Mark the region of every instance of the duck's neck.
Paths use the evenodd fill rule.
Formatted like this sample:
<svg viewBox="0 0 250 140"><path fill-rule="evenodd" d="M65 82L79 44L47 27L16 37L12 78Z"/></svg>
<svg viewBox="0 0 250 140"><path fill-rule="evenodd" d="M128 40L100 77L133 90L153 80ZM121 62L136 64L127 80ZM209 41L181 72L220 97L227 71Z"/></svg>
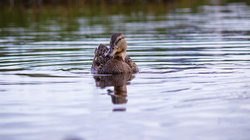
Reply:
<svg viewBox="0 0 250 140"><path fill-rule="evenodd" d="M114 59L122 59L120 60L125 61L126 53L126 51L122 51L124 52L121 52L117 54L115 54Z"/></svg>

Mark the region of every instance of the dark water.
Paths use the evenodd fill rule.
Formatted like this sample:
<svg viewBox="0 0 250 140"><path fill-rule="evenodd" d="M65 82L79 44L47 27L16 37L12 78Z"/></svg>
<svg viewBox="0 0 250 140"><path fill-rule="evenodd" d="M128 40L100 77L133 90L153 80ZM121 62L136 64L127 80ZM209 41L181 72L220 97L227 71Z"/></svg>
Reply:
<svg viewBox="0 0 250 140"><path fill-rule="evenodd" d="M65 12L61 13L56 9L37 15L30 10L10 12L10 9L6 8L1 15L0 42L0 139L17 140L49 139L58 140L72 139L87 140L127 139L131 140L181 139L246 140L250 139L250 6L243 2L221 3L214 1L208 1L207 3L194 6L190 8L180 7L164 10L159 13L146 13L142 11L102 15L76 15ZM140 73L134 75L108 76L91 75L90 70L94 50L101 42L108 45L110 34L118 31L124 33L128 46L127 54L134 60L140 69Z"/></svg>

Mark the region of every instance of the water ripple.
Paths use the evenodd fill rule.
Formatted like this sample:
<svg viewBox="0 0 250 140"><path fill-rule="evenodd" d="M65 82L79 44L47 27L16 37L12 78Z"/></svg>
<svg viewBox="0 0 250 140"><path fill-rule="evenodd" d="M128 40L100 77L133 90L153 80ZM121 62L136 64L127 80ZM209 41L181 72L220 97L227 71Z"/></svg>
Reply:
<svg viewBox="0 0 250 140"><path fill-rule="evenodd" d="M151 14L145 14L141 11L136 11L129 14L97 15L93 14L89 17L83 14L70 17L67 12L60 13L57 17L49 14L54 12L50 11L45 15L33 15L29 12L23 13L28 18L19 25L6 19L7 24L0 24L0 86L0 107L0 127L0 137L7 139L20 139L36 139L38 134L53 138L57 135L76 134L82 135L90 139L98 139L97 135L107 139L116 139L120 138L133 139L183 139L183 135L196 139L205 139L201 136L213 135L212 139L243 139L249 135L249 120L250 78L249 74L250 66L250 6L243 3L215 4L211 0L211 4L199 5L193 8L179 8L171 10L167 13ZM106 80L113 75L91 75L90 70L94 54L94 49L101 43L109 45L109 38L112 33L118 31L124 33L128 46L127 53L138 66L140 73L131 76L129 80L124 78L119 79L112 84L112 80ZM116 104L125 100L127 104ZM23 22L27 22L30 26L24 26ZM117 94L120 90L124 94ZM114 86L119 83L124 85ZM227 132L235 136L227 135Z"/></svg>

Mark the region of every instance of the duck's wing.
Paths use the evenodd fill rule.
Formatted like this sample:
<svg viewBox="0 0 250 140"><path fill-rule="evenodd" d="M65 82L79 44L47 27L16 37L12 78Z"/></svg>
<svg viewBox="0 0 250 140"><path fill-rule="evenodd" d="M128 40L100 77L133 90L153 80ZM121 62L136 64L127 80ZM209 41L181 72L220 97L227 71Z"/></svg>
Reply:
<svg viewBox="0 0 250 140"><path fill-rule="evenodd" d="M135 65L135 61L134 63L131 58L128 56L126 56L125 59L125 63L127 63L130 67L132 69L133 73L138 73L139 71L139 70L136 64Z"/></svg>
<svg viewBox="0 0 250 140"><path fill-rule="evenodd" d="M103 44L101 44L96 48L95 49L94 54L95 52L95 57L98 57L103 55L109 50L107 46Z"/></svg>
<svg viewBox="0 0 250 140"><path fill-rule="evenodd" d="M108 47L102 44L101 44L95 49L94 53L95 55L93 60L91 69L92 73L96 73L100 67L101 67L106 64L106 62L111 58L105 55L106 52L107 54L108 49L109 51Z"/></svg>

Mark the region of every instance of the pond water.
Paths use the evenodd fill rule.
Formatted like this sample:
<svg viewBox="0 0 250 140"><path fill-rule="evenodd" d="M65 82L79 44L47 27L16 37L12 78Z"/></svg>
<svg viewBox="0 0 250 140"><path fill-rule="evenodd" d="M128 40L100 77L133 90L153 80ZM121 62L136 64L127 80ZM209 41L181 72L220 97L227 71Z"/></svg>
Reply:
<svg viewBox="0 0 250 140"><path fill-rule="evenodd" d="M206 3L198 4L189 8L184 6L172 8L153 13L138 10L133 12L108 14L104 15L93 13L89 15L85 15L74 11L70 13L65 12L61 13L61 9L49 9L35 13L28 9L23 11L8 8L2 9L0 28L0 123L0 139L17 140L49 139L58 140L74 139L81 140L108 140L125 139L134 140L143 139L147 140L164 139L203 139L248 140L250 128L250 6L243 2L221 3L214 1L209 1ZM90 70L95 48L101 43L108 45L110 35L115 32L124 32L128 46L127 54L135 61L139 68L140 72L134 75L108 76L93 75Z"/></svg>

